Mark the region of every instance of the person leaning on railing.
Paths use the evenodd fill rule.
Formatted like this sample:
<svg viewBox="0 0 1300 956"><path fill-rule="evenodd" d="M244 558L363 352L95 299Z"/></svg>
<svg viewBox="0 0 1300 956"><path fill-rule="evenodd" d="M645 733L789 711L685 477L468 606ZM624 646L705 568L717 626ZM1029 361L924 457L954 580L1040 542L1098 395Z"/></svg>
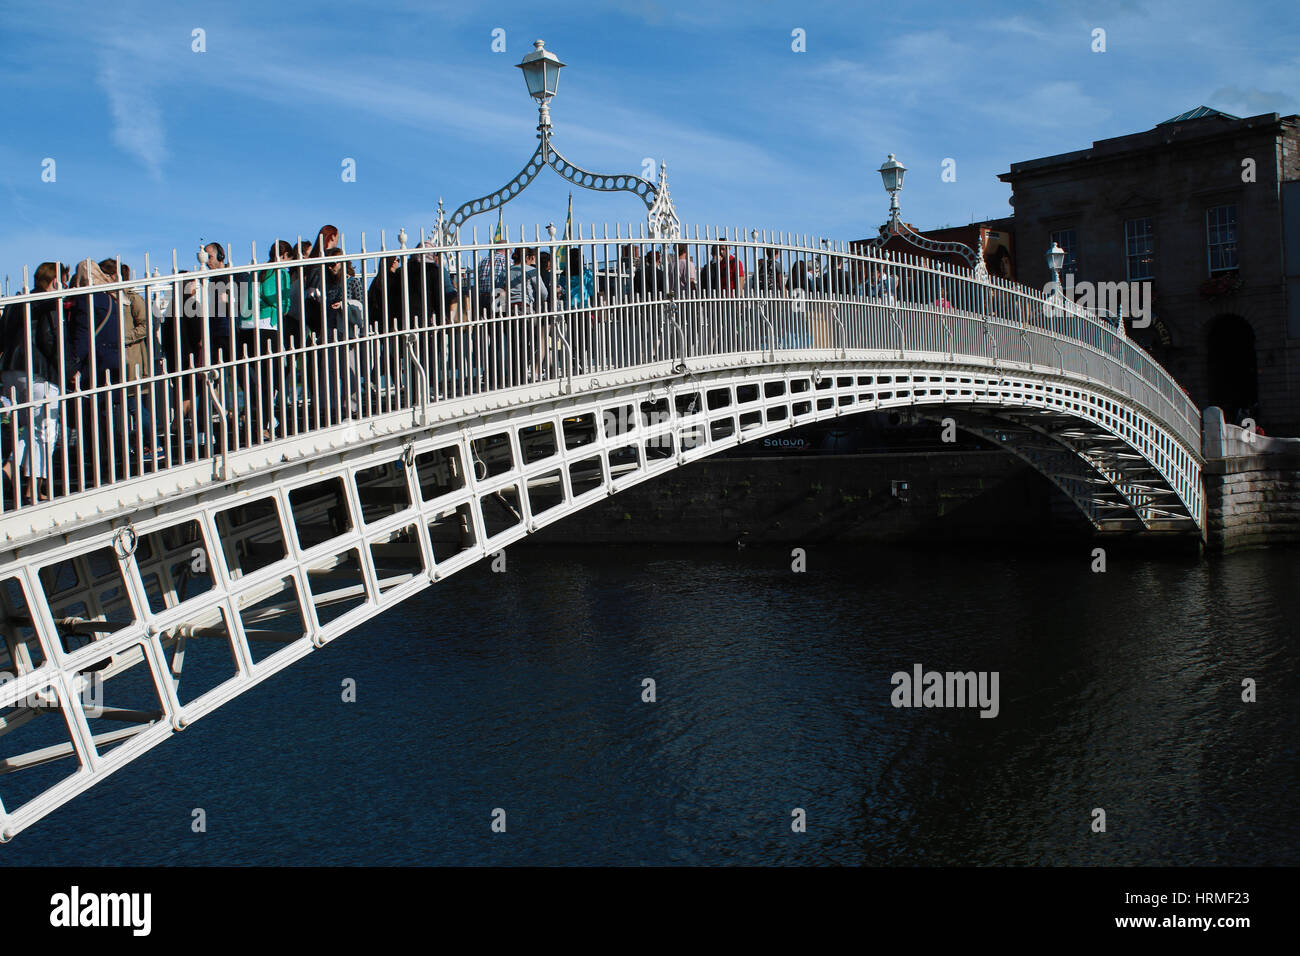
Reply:
<svg viewBox="0 0 1300 956"><path fill-rule="evenodd" d="M379 324L383 330L393 332L404 328L403 317L404 301L402 289L406 283L405 257L397 255L381 257L377 263L377 272L367 291L367 307L370 324Z"/></svg>
<svg viewBox="0 0 1300 956"><path fill-rule="evenodd" d="M426 239L424 245L426 251L415 256L409 266L409 293L412 311L424 319L417 324L421 326L444 324L447 320L448 308L455 303L457 294L449 272L444 271L442 263L442 251L436 247L435 239Z"/></svg>
<svg viewBox="0 0 1300 956"><path fill-rule="evenodd" d="M71 343L71 362L67 373L76 387L88 388L109 383L110 379L120 380L121 354L118 324L119 314L114 296L107 292L88 292L70 297L72 330ZM87 259L78 264L72 284L74 288L84 289L107 284L111 281L93 260Z"/></svg>
<svg viewBox="0 0 1300 956"><path fill-rule="evenodd" d="M149 311L143 297L132 288L118 291L118 308L123 320L123 350L125 369L125 380L130 381L147 376L152 373L149 363L148 345L149 327ZM113 283L122 280L129 281L131 277L129 266L122 264L120 273L116 259L105 259L98 264L107 279Z"/></svg>
<svg viewBox="0 0 1300 956"><path fill-rule="evenodd" d="M791 329L794 303L785 300L788 293L788 283L781 262L781 252L775 248L767 248L763 258L756 263L753 278L756 291L760 297L774 301L766 306L766 314L777 330L774 343L777 347L786 348L794 344ZM762 333L765 337L773 334L765 328Z"/></svg>
<svg viewBox="0 0 1300 956"><path fill-rule="evenodd" d="M289 268L281 267L257 271L254 278L254 302L249 314L240 317L239 352L257 357L261 373L250 377L250 381L256 381L260 400L249 403L249 413L258 416L251 429L252 434L264 441L272 439L282 425L276 418L276 397L284 394L284 368L278 356L281 347L282 319L291 304L292 280ZM269 264L287 263L294 258L293 246L285 240L276 240L270 247Z"/></svg>
<svg viewBox="0 0 1300 956"><path fill-rule="evenodd" d="M478 388L482 375L479 331L474 324L475 313L473 297L474 285L471 273L462 270L456 256L443 252L439 256L442 269L444 292L447 301L446 322L448 326L446 349L446 386L443 397L461 395Z"/></svg>
<svg viewBox="0 0 1300 956"><path fill-rule="evenodd" d="M656 307L647 305L635 308L632 314L632 342L644 342L644 353L634 357L630 356L628 361L648 361L657 359L659 343L661 311ZM638 302L652 303L661 296L663 284L662 264L656 249L649 247L638 261L634 292L634 297Z"/></svg>
<svg viewBox="0 0 1300 956"><path fill-rule="evenodd" d="M316 241L305 258L318 258L339 246L340 231L335 226L328 224L321 227L317 234Z"/></svg>
<svg viewBox="0 0 1300 956"><path fill-rule="evenodd" d="M768 248L765 253L765 258L760 261L755 270L755 278L759 294L768 297L782 296L786 293L788 286L780 260L780 251L774 248Z"/></svg>
<svg viewBox="0 0 1300 956"><path fill-rule="evenodd" d="M404 317L404 289L407 283L406 257L399 255L383 256L376 261L376 272L366 292L366 309L367 321L372 328L377 328L380 337L377 360L383 385L398 388L404 379L403 343L401 332L408 327Z"/></svg>
<svg viewBox="0 0 1300 956"><path fill-rule="evenodd" d="M118 307L123 327L124 383L147 378L155 372L150 345L150 318L148 306L143 297L133 288L118 291ZM153 389L145 391L137 387L126 392L126 413L141 435L144 461L151 462L162 453L155 445L156 421ZM100 269L110 281L131 280L130 268L125 263L120 266L116 259L106 259L99 263Z"/></svg>
<svg viewBox="0 0 1300 956"><path fill-rule="evenodd" d="M511 315L521 317L511 322L511 337L517 342L509 363L512 374L522 375L524 381L511 384L538 381L542 378L546 347L545 340L548 329L546 314L549 308L548 291L537 269L537 249L533 247L522 247L515 250L509 274L510 289L509 296Z"/></svg>
<svg viewBox="0 0 1300 956"><path fill-rule="evenodd" d="M853 259L850 264L850 284L851 294L858 298L865 297L868 293L869 284L867 264L860 259Z"/></svg>
<svg viewBox="0 0 1300 956"><path fill-rule="evenodd" d="M59 386L58 336L59 308L58 299L50 298L31 303L16 302L9 305L0 318L4 351L0 376L0 389L7 404L33 403L33 409L14 412L17 428L16 441L11 435L9 426L5 427L4 442L13 441L13 460L6 454L3 466L4 476L12 482L16 480L16 470L21 468L28 478L40 483L39 489L28 486L26 497L48 499L51 493L53 453L58 436ZM34 278L34 292L48 292L57 289L59 266L55 262L44 262L37 267ZM28 361L32 367L30 383L28 377ZM5 495L2 500L12 500L15 496Z"/></svg>
<svg viewBox="0 0 1300 956"><path fill-rule="evenodd" d="M678 299L697 294L699 286L698 268L690 256L688 243L678 243L675 248L675 259L677 268L672 288L675 295Z"/></svg>
<svg viewBox="0 0 1300 956"><path fill-rule="evenodd" d="M415 341L418 357L424 369L432 376L436 365L442 363L443 372L439 377L444 378L450 365L444 341L434 341L434 334L422 331L446 325L449 309L454 307L457 295L449 275L443 268L441 250L437 248L437 240L431 237L425 240L421 247L428 251L414 254L408 264L408 293L412 318L412 329L421 330Z"/></svg>
<svg viewBox="0 0 1300 956"><path fill-rule="evenodd" d="M238 311L235 297L232 292L230 275L206 280L206 304L207 326L205 331L207 350L203 362L209 364L231 361L236 356L233 338ZM200 270L219 269L226 265L224 249L217 243L210 243L204 246L199 256Z"/></svg>
<svg viewBox="0 0 1300 956"><path fill-rule="evenodd" d="M566 252L563 285L568 313L566 317L564 331L572 347L576 374L583 374L590 370L593 364L592 345L595 339L596 306L596 288L592 269L584 263L583 253L580 246L572 246Z"/></svg>
<svg viewBox="0 0 1300 956"><path fill-rule="evenodd" d="M853 281L849 263L840 256L831 256L828 270L825 280L826 291L832 296L841 297L852 294L853 286Z"/></svg>
<svg viewBox="0 0 1300 956"><path fill-rule="evenodd" d="M898 277L886 271L884 265L876 265L872 271L868 286L867 294L870 298L877 299L888 305L894 305L897 301L899 282Z"/></svg>
<svg viewBox="0 0 1300 956"><path fill-rule="evenodd" d="M115 296L108 292L88 291L71 297L72 352L67 371L70 387L75 390L87 390L99 386L119 385L121 381L122 355L120 347L119 313ZM126 436L120 422L121 404L120 388L106 388L95 401L83 403L79 443L83 454L92 462L91 480L96 482L108 480L126 464L120 450ZM96 286L108 284L110 280L93 260L85 259L78 265L73 282L75 288L89 290ZM98 431L99 448L91 438ZM111 460L106 454L111 445L114 452Z"/></svg>
<svg viewBox="0 0 1300 956"><path fill-rule="evenodd" d="M323 412L322 424L338 422L345 408L352 408L356 393L340 376L341 364L337 343L362 323L361 304L348 298L347 281L350 265L344 261L342 250L334 246L323 254L334 261L307 267L305 301L306 326L317 342L330 345L316 352L314 379L310 379L309 393L318 401ZM349 401L345 405L343 393L345 387L349 392ZM328 397L328 402L321 394L322 390Z"/></svg>
<svg viewBox="0 0 1300 956"><path fill-rule="evenodd" d="M706 296L731 297L738 295L744 284L745 270L739 259L731 255L727 246L723 244L717 244L712 249L713 257L701 272L700 283L701 290ZM716 317L716 329L721 338L712 344L712 348L731 351L736 349L737 321L732 311L715 306L711 310Z"/></svg>
<svg viewBox="0 0 1300 956"><path fill-rule="evenodd" d="M799 258L792 263L789 272L789 287L792 294L798 294L805 298L819 291L818 281L806 258Z"/></svg>
<svg viewBox="0 0 1300 956"><path fill-rule="evenodd" d="M643 299L645 290L644 281L643 259L639 247L634 244L625 244L621 247L618 266L621 283L620 293L623 301L631 301L635 299Z"/></svg>

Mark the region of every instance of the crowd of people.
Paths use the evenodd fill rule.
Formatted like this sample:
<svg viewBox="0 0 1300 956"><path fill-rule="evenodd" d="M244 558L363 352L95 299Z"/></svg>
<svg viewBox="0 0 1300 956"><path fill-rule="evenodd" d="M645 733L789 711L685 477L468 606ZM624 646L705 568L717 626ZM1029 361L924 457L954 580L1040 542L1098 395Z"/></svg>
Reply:
<svg viewBox="0 0 1300 956"><path fill-rule="evenodd" d="M775 247L736 255L726 243L621 244L602 262L591 261L580 244L522 245L499 241L484 253L460 253L450 262L434 243L366 258L360 275L342 249L339 229L326 224L312 243L275 240L262 264L231 268L222 245L208 242L198 255L198 269L163 279L136 276L117 259L40 263L26 297L10 303L0 317L0 403L12 411L0 425L5 450L0 504L36 500L211 454L218 440L240 448L379 409L400 407L415 384L413 360L432 401L475 390L537 383L566 370L578 374L610 364L653 360L690 350L822 344L788 323L777 342L742 313L711 327L726 340L704 341L702 328L673 330L655 306L696 297L724 303L750 295L780 298L857 296L892 302L900 293L900 277L880 264L835 254L796 257ZM933 306L953 308L943 288L934 287Z"/></svg>

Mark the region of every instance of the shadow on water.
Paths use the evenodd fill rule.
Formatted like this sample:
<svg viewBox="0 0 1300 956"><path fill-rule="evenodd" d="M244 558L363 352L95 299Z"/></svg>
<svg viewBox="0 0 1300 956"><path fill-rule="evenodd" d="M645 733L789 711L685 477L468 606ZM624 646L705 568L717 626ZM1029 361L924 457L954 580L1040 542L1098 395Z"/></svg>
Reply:
<svg viewBox="0 0 1300 956"><path fill-rule="evenodd" d="M1300 776L1295 742L1300 681L1292 638L1300 608L1296 553L1257 552L1210 560L1184 555L1109 554L1106 573L1092 573L1091 547L918 550L812 546L798 574L788 549L568 547L531 543L510 549L504 575L480 565L425 591L225 706L0 848L0 864L76 863L477 864L1296 864L1300 821L1286 788ZM986 720L973 708L894 708L890 675L916 664L927 670L999 672L998 716ZM1257 681L1259 702L1242 703L1242 678ZM205 809L208 832L191 833L191 812ZM1106 833L1090 831L1094 808L1105 809ZM506 833L490 831L495 807L506 811ZM356 703L340 700L345 678L356 680ZM807 833L791 832L795 808L806 813ZM644 680L653 679L656 701L643 702Z"/></svg>

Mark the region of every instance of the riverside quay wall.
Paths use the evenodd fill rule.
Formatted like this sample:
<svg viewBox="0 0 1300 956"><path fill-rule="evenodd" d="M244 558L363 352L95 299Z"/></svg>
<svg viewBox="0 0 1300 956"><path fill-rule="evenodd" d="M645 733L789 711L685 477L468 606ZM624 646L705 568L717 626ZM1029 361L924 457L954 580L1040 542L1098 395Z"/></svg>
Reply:
<svg viewBox="0 0 1300 956"><path fill-rule="evenodd" d="M1229 551L1268 546L1300 543L1300 438L1275 438L1257 434L1252 430L1225 423L1220 408L1210 407L1203 411L1203 454L1206 459L1204 478L1206 497L1206 547L1215 551Z"/></svg>

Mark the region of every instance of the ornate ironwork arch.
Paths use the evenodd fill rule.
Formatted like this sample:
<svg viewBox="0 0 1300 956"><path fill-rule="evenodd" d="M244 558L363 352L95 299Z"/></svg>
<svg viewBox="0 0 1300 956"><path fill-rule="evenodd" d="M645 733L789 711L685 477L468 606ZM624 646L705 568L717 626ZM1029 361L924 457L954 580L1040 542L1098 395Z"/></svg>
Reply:
<svg viewBox="0 0 1300 956"><path fill-rule="evenodd" d="M879 235L876 239L870 240L871 244L881 247L893 236L897 236L928 252L942 254L957 254L965 259L979 281L987 281L989 276L982 256L965 244L953 241L938 241L930 239L916 232L894 214L889 221L880 227Z"/></svg>
<svg viewBox="0 0 1300 956"><path fill-rule="evenodd" d="M681 237L680 221L669 194L665 162L661 162L657 184L632 174L602 174L589 171L568 160L551 143L548 129L543 129L538 147L518 174L505 185L481 197L464 203L448 217L440 198L438 209L438 218L433 229L435 241L444 246L456 243L460 227L473 216L499 208L522 192L547 165L564 179L582 188L598 191L625 191L636 195L646 204L648 227L651 238L661 240L673 240Z"/></svg>

